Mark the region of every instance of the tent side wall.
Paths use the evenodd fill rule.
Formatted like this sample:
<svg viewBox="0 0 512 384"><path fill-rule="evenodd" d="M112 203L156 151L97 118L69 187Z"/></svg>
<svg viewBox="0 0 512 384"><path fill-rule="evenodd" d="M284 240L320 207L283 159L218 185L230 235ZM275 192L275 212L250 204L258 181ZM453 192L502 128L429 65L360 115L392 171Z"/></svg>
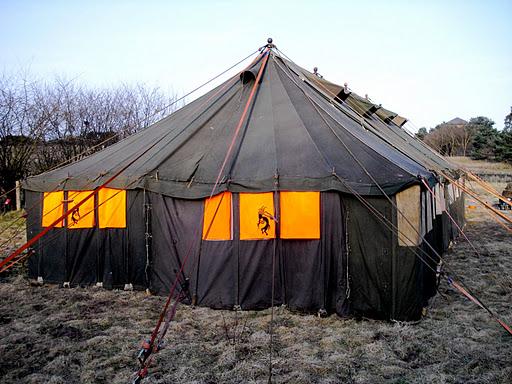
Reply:
<svg viewBox="0 0 512 384"><path fill-rule="evenodd" d="M451 225L443 221L444 215L436 215L435 206L427 191L418 189L420 215L417 230L430 245L426 244L416 232L418 243L413 246L406 246L400 243L396 231L392 230L373 214L358 200L351 196L344 196L344 201L347 208L349 256L348 265L350 280L350 308L353 313L382 319L411 320L419 319L430 298L435 295L437 287L436 271L439 260L438 254L442 254L447 248L443 242L443 232L447 230L451 233ZM399 214L393 205L385 198L365 197L364 200L395 226L400 227L398 220ZM414 235L414 231L408 234L409 238ZM396 197L393 197L393 204L396 204Z"/></svg>
<svg viewBox="0 0 512 384"><path fill-rule="evenodd" d="M422 310L428 299L422 286L429 277L422 262L416 257L417 247L411 247L399 246L397 235L373 214L369 214L368 208L355 198L346 196L345 200L348 213L349 273L350 277L350 308L352 313L381 319L412 320L420 318ZM366 198L365 201L373 207L390 222L396 225L397 219L396 211L388 200L384 198Z"/></svg>
<svg viewBox="0 0 512 384"><path fill-rule="evenodd" d="M153 257L151 288L159 294L167 294L182 261L189 251L190 257L185 267L185 277L190 279L190 291L198 305L220 308L232 308L238 305L244 309L261 309L271 306L272 278L272 260L275 255L274 283L275 287L274 304L286 303L291 309L309 312L315 312L321 308L342 314L345 310L346 276L346 256L344 206L340 194L333 192L323 192L320 199L321 227L319 240L293 240L280 238L265 240L240 240L238 224L240 220L239 195L233 193L233 240L211 241L200 240L204 202L200 200L182 200L155 194L150 195L153 216L152 221ZM279 194L274 194L274 202L277 208L279 202Z"/></svg>
<svg viewBox="0 0 512 384"><path fill-rule="evenodd" d="M85 285L102 282L105 288L121 288L128 283L140 288L149 287L158 294L167 294L187 253L189 258L184 269L184 277L189 279L190 296L198 305L216 308L232 308L238 305L245 309L268 308L271 303L272 277L272 259L275 251L275 286L274 305L286 303L290 309L312 312L322 309L344 315L351 313L385 319L410 320L419 318L430 297L435 293L436 284L435 275L414 253L422 249L432 257L430 265L435 270L437 260L425 244L412 247L400 246L396 235L353 196L336 192L321 192L320 197L320 240L310 240L275 239L265 240L240 240L238 224L240 220L239 194L233 193L232 240L218 241L201 240L204 200L190 200L173 198L150 192L127 191L127 227L120 229L75 229L55 228L34 247L35 255L29 259L29 274L31 278L42 277L46 282L60 283L68 281L73 285ZM432 210L427 215L426 194L422 193L422 225L427 239L439 249L445 248L438 235L445 232L443 218ZM31 238L41 230L42 192L26 191L26 205L28 210L27 235ZM387 198L365 197L365 200L396 225L397 213ZM146 254L146 224L152 238ZM274 194L275 208L279 211L279 194ZM426 224L430 217L431 225Z"/></svg>
<svg viewBox="0 0 512 384"><path fill-rule="evenodd" d="M69 282L72 286L81 285L90 285L100 282L107 288L122 288L126 284L132 284L136 287L143 288L147 286L145 269L146 263L144 208L143 191L127 191L127 205L126 228L108 228L104 229L92 228L69 229L65 228L52 228L33 248L34 254L29 260L28 265L29 277L35 279L41 276L45 282L56 283ZM32 238L42 230L43 193L26 190L27 230L27 237Z"/></svg>
<svg viewBox="0 0 512 384"><path fill-rule="evenodd" d="M344 195L344 200L347 207L348 217L348 230L349 256L348 263L350 291L350 308L353 313L368 316L375 318L387 319L391 317L392 296L391 261L393 253L392 239L392 233L385 227L383 223L355 198ZM379 198L372 198L364 197L365 201L388 219L392 219L391 205L386 200Z"/></svg>

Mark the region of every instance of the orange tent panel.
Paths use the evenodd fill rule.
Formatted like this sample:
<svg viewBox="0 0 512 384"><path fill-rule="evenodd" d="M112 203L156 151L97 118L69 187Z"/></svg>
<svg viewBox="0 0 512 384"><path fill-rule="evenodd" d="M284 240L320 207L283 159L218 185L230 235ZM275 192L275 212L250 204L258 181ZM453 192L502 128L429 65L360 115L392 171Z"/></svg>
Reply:
<svg viewBox="0 0 512 384"><path fill-rule="evenodd" d="M44 192L43 205L42 227L48 227L54 222L61 217L64 213L64 208L63 204L64 196L64 191L57 191L55 192ZM61 221L54 227L63 227L63 222Z"/></svg>
<svg viewBox="0 0 512 384"><path fill-rule="evenodd" d="M281 238L286 239L320 239L320 192L280 192L281 216Z"/></svg>
<svg viewBox="0 0 512 384"><path fill-rule="evenodd" d="M231 224L232 212L232 197L230 192L224 192L210 198L206 199L204 205L203 233L202 238L204 240L215 240L219 241L224 240L231 240L232 238Z"/></svg>
<svg viewBox="0 0 512 384"><path fill-rule="evenodd" d="M240 240L274 239L275 238L274 203L274 199L272 191L267 193L240 193Z"/></svg>
<svg viewBox="0 0 512 384"><path fill-rule="evenodd" d="M67 224L68 228L72 229L87 228L92 228L95 226L94 203L94 196L89 197L82 205L75 210L74 209L70 215L69 213L67 220ZM68 202L68 210L72 209L79 203L94 191L69 191L67 200Z"/></svg>
<svg viewBox="0 0 512 384"><path fill-rule="evenodd" d="M98 216L99 228L126 228L126 191L122 190L107 188L99 189L98 196Z"/></svg>

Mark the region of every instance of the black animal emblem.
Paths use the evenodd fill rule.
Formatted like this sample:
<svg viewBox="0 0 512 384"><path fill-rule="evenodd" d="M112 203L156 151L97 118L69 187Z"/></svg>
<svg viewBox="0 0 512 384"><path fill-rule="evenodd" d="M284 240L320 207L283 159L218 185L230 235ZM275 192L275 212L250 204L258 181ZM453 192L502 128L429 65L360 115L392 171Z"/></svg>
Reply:
<svg viewBox="0 0 512 384"><path fill-rule="evenodd" d="M268 229L270 228L270 224L268 219L265 215L265 207L263 207L259 209L258 214L258 221L257 225L259 229L260 229L262 234L264 234L268 236Z"/></svg>
<svg viewBox="0 0 512 384"><path fill-rule="evenodd" d="M258 221L257 225L258 227L261 231L261 233L268 236L268 231L270 228L270 222L269 218L277 222L276 218L268 212L267 213L266 208L267 207L263 206L258 210Z"/></svg>
<svg viewBox="0 0 512 384"><path fill-rule="evenodd" d="M79 207L78 207L74 209L71 215L72 222L73 224L71 225L76 225L78 222L80 218L80 216Z"/></svg>

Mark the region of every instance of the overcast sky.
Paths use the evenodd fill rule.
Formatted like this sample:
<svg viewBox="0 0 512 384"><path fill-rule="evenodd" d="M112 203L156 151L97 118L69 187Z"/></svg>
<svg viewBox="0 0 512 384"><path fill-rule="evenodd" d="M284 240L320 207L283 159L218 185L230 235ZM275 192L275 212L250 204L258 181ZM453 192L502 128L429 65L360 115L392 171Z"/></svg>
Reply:
<svg viewBox="0 0 512 384"><path fill-rule="evenodd" d="M430 127L458 116L465 119L480 115L492 118L500 130L512 104L512 1L414 1L241 1L10 1L0 0L0 70L8 74L24 69L39 79L50 79L55 76L74 78L85 84L100 86L142 82L182 94L214 76L265 43L267 37L273 37L275 44L296 63L310 70L316 65L325 78L341 84L348 82L350 88L361 95L368 94L373 101L410 119L415 127Z"/></svg>

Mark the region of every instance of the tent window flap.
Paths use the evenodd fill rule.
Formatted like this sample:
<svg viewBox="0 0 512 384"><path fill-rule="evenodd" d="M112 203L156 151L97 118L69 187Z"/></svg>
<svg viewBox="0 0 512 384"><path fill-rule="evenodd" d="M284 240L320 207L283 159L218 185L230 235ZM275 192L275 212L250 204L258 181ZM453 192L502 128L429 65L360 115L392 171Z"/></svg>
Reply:
<svg viewBox="0 0 512 384"><path fill-rule="evenodd" d="M64 191L57 191L55 192L44 192L43 205L42 223L42 227L49 227L58 219L64 214L63 204L64 196ZM63 222L61 221L54 227L63 227Z"/></svg>
<svg viewBox="0 0 512 384"><path fill-rule="evenodd" d="M275 223L274 199L272 191L267 193L240 193L240 240L247 240L270 239L275 238Z"/></svg>
<svg viewBox="0 0 512 384"><path fill-rule="evenodd" d="M107 188L99 189L98 196L98 216L99 228L126 228L126 191L122 190Z"/></svg>
<svg viewBox="0 0 512 384"><path fill-rule="evenodd" d="M231 223L232 219L232 205L231 203L232 197L230 192L224 192L210 198L206 199L204 205L203 231L202 238L204 240L215 240L219 241L232 239Z"/></svg>
<svg viewBox="0 0 512 384"><path fill-rule="evenodd" d="M94 191L69 191L67 200L68 202L68 210L72 210L67 219L67 225L69 229L89 228L93 228L95 224L94 211L94 196L92 196L88 199L79 207L75 208L78 203L79 203L92 193Z"/></svg>
<svg viewBox="0 0 512 384"><path fill-rule="evenodd" d="M420 244L420 238L419 234L421 230L421 193L419 184L418 184L396 194L397 215L398 229L398 236L399 246L416 246ZM427 215L430 209L430 220L431 218L431 202L427 196L425 207Z"/></svg>
<svg viewBox="0 0 512 384"><path fill-rule="evenodd" d="M281 238L286 239L320 239L320 192L280 192L281 216Z"/></svg>

